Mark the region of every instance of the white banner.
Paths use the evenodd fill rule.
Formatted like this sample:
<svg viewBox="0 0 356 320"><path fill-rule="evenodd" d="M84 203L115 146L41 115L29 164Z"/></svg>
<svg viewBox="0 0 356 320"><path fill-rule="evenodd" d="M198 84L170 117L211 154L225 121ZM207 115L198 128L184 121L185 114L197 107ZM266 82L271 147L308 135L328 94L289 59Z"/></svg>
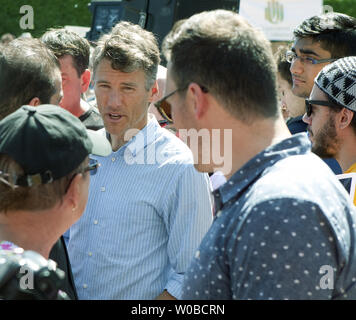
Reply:
<svg viewBox="0 0 356 320"><path fill-rule="evenodd" d="M250 24L261 29L265 34L269 40L284 41L291 41L293 37L293 29L299 25L304 20L312 16L321 14L323 11L323 0L240 0L240 6L239 13L248 20Z"/></svg>

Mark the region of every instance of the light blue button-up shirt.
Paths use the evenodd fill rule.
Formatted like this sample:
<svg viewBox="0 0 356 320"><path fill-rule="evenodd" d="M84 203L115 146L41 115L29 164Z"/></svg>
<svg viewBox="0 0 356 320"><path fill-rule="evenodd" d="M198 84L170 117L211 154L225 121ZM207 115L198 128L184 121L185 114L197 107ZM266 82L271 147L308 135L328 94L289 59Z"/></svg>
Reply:
<svg viewBox="0 0 356 320"><path fill-rule="evenodd" d="M180 299L183 277L196 250L212 222L211 188L207 174L198 173L193 167L193 157L188 147L170 132L160 127L157 121L151 118L145 128L139 132L136 136L117 151L106 157L95 157L101 165L96 175L91 177L88 202L86 210L80 220L70 228L68 250L79 299L153 299L166 289L173 296ZM102 134L106 134L103 128Z"/></svg>

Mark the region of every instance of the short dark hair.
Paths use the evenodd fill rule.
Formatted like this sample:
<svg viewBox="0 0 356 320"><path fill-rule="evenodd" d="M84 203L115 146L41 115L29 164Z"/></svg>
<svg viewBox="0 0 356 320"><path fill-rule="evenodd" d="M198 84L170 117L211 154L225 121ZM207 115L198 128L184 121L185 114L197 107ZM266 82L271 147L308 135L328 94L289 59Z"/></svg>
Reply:
<svg viewBox="0 0 356 320"><path fill-rule="evenodd" d="M330 52L333 58L340 58L348 56L356 56L356 19L345 14L334 12L330 12L322 15L312 17L303 21L293 32L295 38L311 38L315 41L320 42L322 48Z"/></svg>
<svg viewBox="0 0 356 320"><path fill-rule="evenodd" d="M38 97L43 104L49 103L51 98L57 91L55 80L55 72L60 72L58 60L50 50L38 39L15 39L5 46L1 47L0 52L0 119L15 111L23 105L28 104L33 97Z"/></svg>
<svg viewBox="0 0 356 320"><path fill-rule="evenodd" d="M286 53L289 49L290 47L286 45L283 45L278 47L276 51L274 56L275 56L277 66L277 70L281 77L285 80L292 86L293 84L290 68L291 64L286 60Z"/></svg>
<svg viewBox="0 0 356 320"><path fill-rule="evenodd" d="M51 29L42 35L41 40L56 56L58 58L68 55L73 58L73 66L76 70L79 78L83 73L87 69L89 65L90 51L90 45L88 41L74 32L64 29Z"/></svg>
<svg viewBox="0 0 356 320"><path fill-rule="evenodd" d="M160 63L160 54L157 40L153 34L137 25L126 21L121 21L115 25L111 33L103 35L99 40L93 54L93 70L94 76L97 67L101 60L108 59L111 63L111 68L125 72L132 72L138 70L144 70L146 81L146 89L149 90L153 85L155 81L159 63Z"/></svg>
<svg viewBox="0 0 356 320"><path fill-rule="evenodd" d="M266 38L261 31L253 27L237 13L225 10L213 10L196 14L185 21L173 32L168 34L164 40L165 56L172 66L172 76L178 88L185 88L191 81L206 87L225 108L238 119L246 121L252 120L257 117L277 117L279 110L277 104L276 65L274 60L270 42Z"/></svg>

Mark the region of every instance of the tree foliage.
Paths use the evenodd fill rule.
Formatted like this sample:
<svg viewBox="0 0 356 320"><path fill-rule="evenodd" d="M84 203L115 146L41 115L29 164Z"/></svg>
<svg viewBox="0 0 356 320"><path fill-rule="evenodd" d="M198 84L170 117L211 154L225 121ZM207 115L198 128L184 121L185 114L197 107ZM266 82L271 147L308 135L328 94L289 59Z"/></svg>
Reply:
<svg viewBox="0 0 356 320"><path fill-rule="evenodd" d="M332 7L334 12L337 12L344 13L356 18L356 1L354 0L324 0L324 5L328 5Z"/></svg>
<svg viewBox="0 0 356 320"><path fill-rule="evenodd" d="M7 33L11 33L17 36L21 35L24 32L29 32L34 37L40 37L48 28L55 27L62 27L66 25L87 26L88 28L91 24L91 13L88 8L88 4L91 0L9 0L0 0L0 35ZM20 19L25 15L20 13L20 8L24 5L28 5L33 8L34 16L34 29L21 29L20 24Z"/></svg>

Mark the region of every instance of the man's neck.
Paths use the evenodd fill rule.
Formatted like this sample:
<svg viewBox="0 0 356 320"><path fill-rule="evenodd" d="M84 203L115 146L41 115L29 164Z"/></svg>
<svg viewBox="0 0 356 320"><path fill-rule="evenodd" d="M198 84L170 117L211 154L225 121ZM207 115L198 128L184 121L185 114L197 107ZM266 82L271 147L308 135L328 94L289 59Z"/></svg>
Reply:
<svg viewBox="0 0 356 320"><path fill-rule="evenodd" d="M41 219L43 212L28 212L18 211L10 212L10 211L5 214L0 212L0 241L7 241L11 242L25 250L32 250L38 252L47 259L48 259L50 251L54 244L59 239L60 235L55 233L56 227L47 223L48 218L41 221ZM34 217L38 215L38 219ZM46 220L46 223L43 222Z"/></svg>
<svg viewBox="0 0 356 320"><path fill-rule="evenodd" d="M81 98L79 103L80 104L78 104L67 109L67 110L71 112L74 116L79 117L89 110L90 109L90 105L85 101L82 99Z"/></svg>
<svg viewBox="0 0 356 320"><path fill-rule="evenodd" d="M239 122L239 125L233 129L232 138L232 168L231 173L225 175L227 180L245 164L256 155L269 147L291 136L291 135L282 117L281 117L276 120L267 119L263 120L258 120L250 125L246 125Z"/></svg>
<svg viewBox="0 0 356 320"><path fill-rule="evenodd" d="M127 129L122 133L118 134L110 134L110 132L108 136L110 143L111 141L112 150L115 152L135 136L140 131L147 125L149 121L153 116L147 113L145 113L141 119L137 122L135 128L131 128Z"/></svg>
<svg viewBox="0 0 356 320"><path fill-rule="evenodd" d="M356 137L352 132L347 138L343 138L342 141L342 145L338 154L335 158L338 161L343 172L347 171L355 162L356 164L356 150L355 145L356 141Z"/></svg>

